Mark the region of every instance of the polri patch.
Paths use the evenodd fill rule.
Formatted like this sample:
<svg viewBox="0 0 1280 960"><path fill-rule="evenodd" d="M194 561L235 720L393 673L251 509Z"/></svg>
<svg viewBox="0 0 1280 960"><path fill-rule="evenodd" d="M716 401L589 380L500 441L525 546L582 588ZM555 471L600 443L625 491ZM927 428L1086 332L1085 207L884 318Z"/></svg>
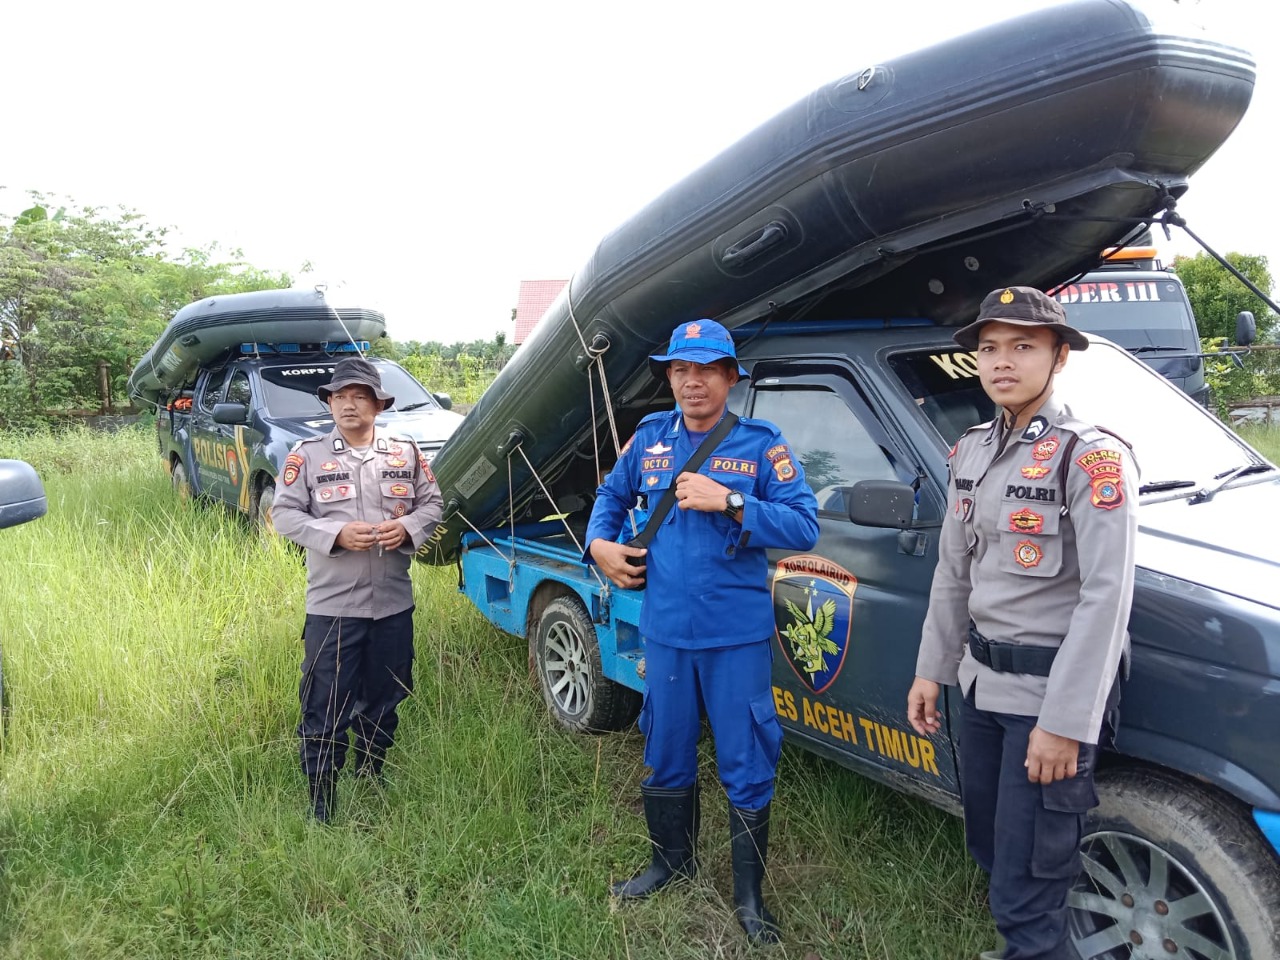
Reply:
<svg viewBox="0 0 1280 960"><path fill-rule="evenodd" d="M733 458L713 457L710 462L710 473L726 473L754 477L757 473L757 463L751 460Z"/></svg>

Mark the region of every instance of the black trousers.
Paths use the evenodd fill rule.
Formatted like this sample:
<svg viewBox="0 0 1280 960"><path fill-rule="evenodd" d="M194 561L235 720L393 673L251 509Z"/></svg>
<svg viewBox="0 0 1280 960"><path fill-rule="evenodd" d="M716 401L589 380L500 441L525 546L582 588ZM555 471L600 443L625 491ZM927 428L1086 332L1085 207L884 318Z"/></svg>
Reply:
<svg viewBox="0 0 1280 960"><path fill-rule="evenodd" d="M970 694L962 701L960 737L960 777L967 846L974 859L990 875L989 902L997 926L1007 943L1004 960L1079 960L1068 940L1067 897L1080 868L1079 848L1087 812L1098 803L1093 779L1098 747L1080 743L1077 776L1045 785L1029 781L1024 765L1030 733L1038 718L977 710Z"/></svg>
<svg viewBox="0 0 1280 960"><path fill-rule="evenodd" d="M397 708L412 690L413 628L413 607L380 620L307 614L303 631L304 657L300 687L301 720L298 728L302 769L310 777L337 771L343 766L348 745L347 731L354 726L356 750L380 762L392 744L398 721Z"/></svg>

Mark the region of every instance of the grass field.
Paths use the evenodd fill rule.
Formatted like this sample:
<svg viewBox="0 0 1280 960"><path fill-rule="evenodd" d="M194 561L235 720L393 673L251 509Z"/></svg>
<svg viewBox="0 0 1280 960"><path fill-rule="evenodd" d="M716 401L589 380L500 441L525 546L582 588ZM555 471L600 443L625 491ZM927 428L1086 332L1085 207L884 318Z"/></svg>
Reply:
<svg viewBox="0 0 1280 960"><path fill-rule="evenodd" d="M782 947L749 951L732 915L726 818L709 751L704 752L703 873L695 884L622 909L610 902L606 885L646 863L648 847L638 803L642 744L638 734L583 738L554 729L527 671L525 642L492 629L458 592L454 570L416 565L416 691L406 704L386 790L342 779L339 820L328 828L309 821L295 740L304 576L300 557L280 542L261 540L234 516L175 500L146 431L0 439L0 456L28 459L39 469L50 499L48 516L0 533L0 626L7 713L0 739L0 958L691 958L766 956L821 960L970 958L994 942L981 876L965 854L959 820L794 749L785 749L775 804L767 894L785 929ZM1253 432L1249 439L1274 460L1280 455L1276 432Z"/></svg>
<svg viewBox="0 0 1280 960"><path fill-rule="evenodd" d="M0 958L158 958L219 957L733 958L751 954L732 915L726 814L708 751L704 760L703 874L693 885L623 909L611 904L606 885L646 863L648 847L638 803L642 741L637 733L588 739L554 729L527 671L525 642L492 629L457 591L454 570L417 565L416 692L406 705L386 791L342 778L339 821L328 828L309 821L295 741L304 573L300 557L279 542L263 542L234 516L174 500L147 432L0 440L0 455L31 460L43 477L51 504L47 517L0 533L0 627L8 714L0 744ZM768 896L784 925L786 943L763 954L799 958L967 958L992 942L981 878L965 854L958 820L791 748L784 752L774 816Z"/></svg>

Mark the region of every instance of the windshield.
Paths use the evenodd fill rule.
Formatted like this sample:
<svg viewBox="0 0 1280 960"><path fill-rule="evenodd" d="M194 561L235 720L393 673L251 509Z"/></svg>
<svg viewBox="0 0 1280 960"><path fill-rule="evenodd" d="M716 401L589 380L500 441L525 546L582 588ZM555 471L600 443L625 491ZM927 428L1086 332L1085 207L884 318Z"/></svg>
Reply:
<svg viewBox="0 0 1280 960"><path fill-rule="evenodd" d="M1214 477L1247 464L1265 461L1203 408L1119 347L1095 339L1087 352L1072 352L1064 369L1056 378L1054 395L1066 403L1074 415L1119 435L1133 447L1144 483L1174 480L1194 480L1197 486L1212 482ZM937 429L942 442L948 447L969 427L993 417L994 407L981 388L973 355L963 351L931 350L895 354L888 363Z"/></svg>
<svg viewBox="0 0 1280 960"><path fill-rule="evenodd" d="M331 416L328 408L316 395L317 386L331 381L336 360L327 360L322 362L305 362L283 365L265 366L260 369L260 375L265 391L265 407L273 417L306 419L325 418ZM421 409L438 408L437 404L421 384L400 366L392 362L375 360L382 381L383 389L395 398L395 403L389 410L403 409L412 404L422 404Z"/></svg>
<svg viewBox="0 0 1280 960"><path fill-rule="evenodd" d="M1071 284L1061 290L1057 297L1062 304L1071 325L1086 331L1099 334L1128 349L1158 346L1198 353L1200 349L1187 300L1180 284L1167 278L1140 281L1124 280Z"/></svg>

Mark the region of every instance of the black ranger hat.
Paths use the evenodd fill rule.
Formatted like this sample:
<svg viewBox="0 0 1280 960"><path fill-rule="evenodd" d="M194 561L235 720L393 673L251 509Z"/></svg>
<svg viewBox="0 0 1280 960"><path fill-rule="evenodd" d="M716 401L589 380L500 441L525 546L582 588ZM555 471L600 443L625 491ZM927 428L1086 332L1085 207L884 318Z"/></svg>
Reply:
<svg viewBox="0 0 1280 960"><path fill-rule="evenodd" d="M363 357L350 357L339 360L335 366L332 381L317 388L317 395L322 402L328 403L331 393L353 384L361 384L371 388L376 398L382 401L384 410L394 404L394 397L383 390L380 375L375 365Z"/></svg>
<svg viewBox="0 0 1280 960"><path fill-rule="evenodd" d="M1055 330L1072 350L1086 350L1090 344L1087 337L1067 323L1065 312L1058 301L1039 290L1028 286L1011 286L993 291L986 296L980 306L978 319L953 334L953 339L968 351L977 350L981 328L992 321L1021 326L1045 326Z"/></svg>

